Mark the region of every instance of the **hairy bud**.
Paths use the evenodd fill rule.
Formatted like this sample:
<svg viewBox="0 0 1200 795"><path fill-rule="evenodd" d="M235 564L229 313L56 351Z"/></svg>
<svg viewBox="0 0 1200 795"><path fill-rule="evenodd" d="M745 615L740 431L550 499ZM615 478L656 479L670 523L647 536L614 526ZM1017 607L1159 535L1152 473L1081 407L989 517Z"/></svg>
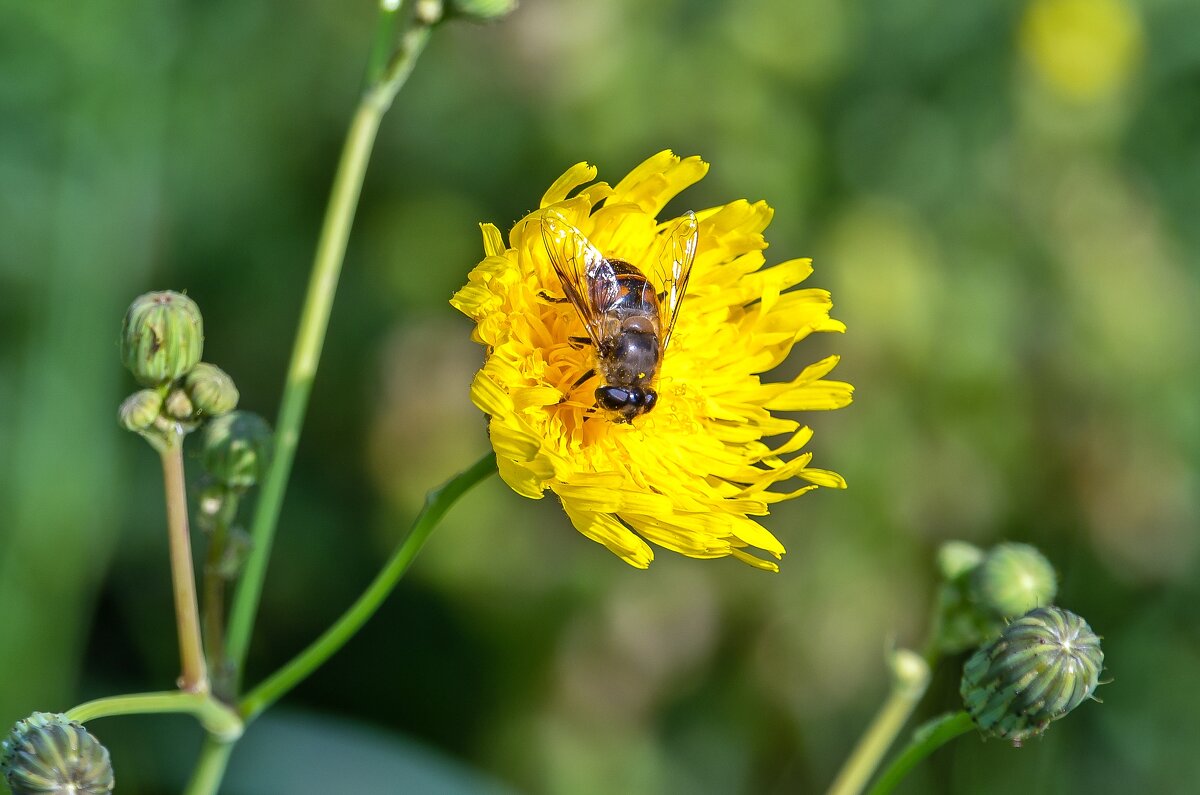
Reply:
<svg viewBox="0 0 1200 795"><path fill-rule="evenodd" d="M185 387L196 410L202 414L215 417L225 414L236 408L240 395L231 377L217 366L208 363L200 362L186 376Z"/></svg>
<svg viewBox="0 0 1200 795"><path fill-rule="evenodd" d="M212 420L205 426L203 440L203 462L206 469L213 477L230 488L244 489L255 485L265 473L270 461L272 449L272 432L265 420L251 412L235 411Z"/></svg>
<svg viewBox="0 0 1200 795"><path fill-rule="evenodd" d="M157 386L168 383L190 371L200 361L203 345L203 323L199 307L187 296L170 291L146 293L133 301L125 316L122 335L122 361L139 382L147 386Z"/></svg>
<svg viewBox="0 0 1200 795"><path fill-rule="evenodd" d="M973 599L980 607L998 618L1009 618L1022 615L1033 608L1052 605L1057 592L1057 579L1051 563L1033 546L1017 543L1002 543L989 550L980 564L971 573L971 586Z"/></svg>
<svg viewBox="0 0 1200 795"><path fill-rule="evenodd" d="M164 404L165 413L174 420L185 421L192 419L195 414L196 409L191 399L185 390L178 388L170 390L166 398Z"/></svg>
<svg viewBox="0 0 1200 795"><path fill-rule="evenodd" d="M1084 620L1071 612L1054 607L1036 608L1008 625L997 639L977 651L965 664L960 690L967 710L977 726L987 734L1008 739L1018 746L1024 739L1042 733L1051 722L1064 716L1094 694L1103 665L1103 655L1099 639Z"/></svg>
<svg viewBox="0 0 1200 795"><path fill-rule="evenodd" d="M144 389L130 395L120 406L118 416L120 424L126 429L133 432L138 432L146 429L151 426L158 417L164 400L158 391L150 389Z"/></svg>
<svg viewBox="0 0 1200 795"><path fill-rule="evenodd" d="M108 750L81 725L59 714L34 713L28 717L17 722L6 740L0 744L0 767L14 795L99 795L112 792L114 787L113 772Z"/></svg>

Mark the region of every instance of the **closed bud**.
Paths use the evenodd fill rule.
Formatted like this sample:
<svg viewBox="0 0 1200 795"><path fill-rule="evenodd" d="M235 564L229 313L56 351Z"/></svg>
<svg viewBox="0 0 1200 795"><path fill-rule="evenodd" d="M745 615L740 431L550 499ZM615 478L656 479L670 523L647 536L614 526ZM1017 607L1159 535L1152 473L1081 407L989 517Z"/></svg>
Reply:
<svg viewBox="0 0 1200 795"><path fill-rule="evenodd" d="M983 560L972 572L971 586L973 599L980 608L999 618L1008 618L1021 615L1034 608L1053 604L1057 591L1056 575L1049 561L1035 548L1027 544L1002 543L989 550Z"/></svg>
<svg viewBox="0 0 1200 795"><path fill-rule="evenodd" d="M967 711L984 734L1010 739L1015 745L1044 731L1049 723L1062 717L1093 695L1104 662L1099 639L1084 620L1071 612L1054 607L1036 608L1009 624L998 638L976 652L966 663L961 683L961 692Z"/></svg>
<svg viewBox="0 0 1200 795"><path fill-rule="evenodd" d="M165 413L174 420L185 421L192 419L195 413L195 406L185 390L176 387L168 393L164 403Z"/></svg>
<svg viewBox="0 0 1200 795"><path fill-rule="evenodd" d="M206 424L203 439L203 462L206 469L213 477L230 488L244 489L255 485L265 473L270 461L272 449L272 432L265 420L251 412L235 411L217 418Z"/></svg>
<svg viewBox="0 0 1200 795"><path fill-rule="evenodd" d="M17 722L9 736L0 746L0 767L14 795L98 795L112 792L114 787L113 772L108 750L81 725L59 714L36 713Z"/></svg>
<svg viewBox="0 0 1200 795"><path fill-rule="evenodd" d="M448 0L446 7L446 16L470 19L474 21L489 21L501 19L516 9L518 4L517 0Z"/></svg>
<svg viewBox="0 0 1200 795"><path fill-rule="evenodd" d="M203 323L199 307L187 296L169 291L147 293L135 299L125 315L121 345L123 362L139 382L147 386L157 386L168 383L190 371L200 361L203 345Z"/></svg>
<svg viewBox="0 0 1200 795"><path fill-rule="evenodd" d="M157 390L145 389L134 393L124 400L119 409L118 418L120 423L125 429L135 432L141 431L150 427L158 417L163 404L163 398Z"/></svg>
<svg viewBox="0 0 1200 795"><path fill-rule="evenodd" d="M985 553L978 547L968 542L952 540L942 544L938 551L937 560L938 566L943 578L949 582L967 574L978 566L985 557Z"/></svg>
<svg viewBox="0 0 1200 795"><path fill-rule="evenodd" d="M196 410L203 414L216 417L225 414L236 408L240 395L231 377L215 365L200 362L186 376L185 387Z"/></svg>

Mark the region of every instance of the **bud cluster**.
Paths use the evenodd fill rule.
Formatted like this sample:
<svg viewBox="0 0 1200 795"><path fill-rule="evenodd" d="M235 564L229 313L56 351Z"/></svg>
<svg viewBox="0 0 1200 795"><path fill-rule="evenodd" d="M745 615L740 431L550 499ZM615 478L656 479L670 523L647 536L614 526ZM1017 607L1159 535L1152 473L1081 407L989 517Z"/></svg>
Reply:
<svg viewBox="0 0 1200 795"><path fill-rule="evenodd" d="M939 550L938 562L943 578L939 608L940 625L937 640L938 648L945 653L957 653L976 646L1000 633L1009 619L1019 616L1034 608L1052 604L1057 594L1057 580L1052 565L1035 547L1018 543L1001 543L986 551L966 542L950 541Z"/></svg>
<svg viewBox="0 0 1200 795"><path fill-rule="evenodd" d="M118 413L119 422L126 429L140 434L157 446L194 429L204 420L226 414L236 407L240 395L231 377L215 365L201 361L203 350L203 320L198 306L186 295L170 291L146 293L133 301L124 318L121 345L122 362L145 388L129 396L122 404Z"/></svg>
<svg viewBox="0 0 1200 795"><path fill-rule="evenodd" d="M1042 733L1048 725L1093 695L1104 663L1099 639L1080 616L1052 605L1057 594L1057 579L1051 563L1034 547L1022 543L1002 543L986 551L965 542L953 541L942 546L937 560L943 577L938 614L937 649L943 653L955 653L978 647L964 666L960 689L967 712L977 727L987 735L1005 738L1018 745L1026 738Z"/></svg>

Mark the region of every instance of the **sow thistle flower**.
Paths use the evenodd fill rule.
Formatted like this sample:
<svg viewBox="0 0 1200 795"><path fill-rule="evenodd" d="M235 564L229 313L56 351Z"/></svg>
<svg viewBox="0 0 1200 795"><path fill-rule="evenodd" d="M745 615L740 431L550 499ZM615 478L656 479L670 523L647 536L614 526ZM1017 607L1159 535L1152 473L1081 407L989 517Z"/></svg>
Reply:
<svg viewBox="0 0 1200 795"><path fill-rule="evenodd" d="M771 505L819 487L845 488L841 475L809 466L812 453L799 453L812 436L810 428L773 412L840 408L851 402L852 386L825 378L839 360L834 355L805 368L792 380L766 381L759 376L785 361L794 344L816 331L844 331L843 323L830 318L831 296L821 289L791 289L812 272L809 259L795 259L765 268L763 232L773 215L767 203L741 200L696 212L698 239L690 281L656 381L658 404L629 423L619 423L595 407L596 379L580 381L596 364L595 349L578 341L587 334L574 306L556 299L564 293L543 239L542 220L547 214L580 230L606 258L634 263L661 292L652 266L680 219L657 219L667 202L704 176L709 165L695 156L682 159L665 150L644 162L614 186L595 181L596 168L583 162L572 167L549 188L537 209L513 225L507 245L496 225L481 224L485 255L450 303L477 323L472 338L486 347L485 363L472 382L471 399L486 415L501 478L520 495L540 499L548 489L558 496L574 527L636 567L646 568L654 557L651 543L694 558L734 557L762 569L776 571L785 546L752 517L767 515Z"/></svg>

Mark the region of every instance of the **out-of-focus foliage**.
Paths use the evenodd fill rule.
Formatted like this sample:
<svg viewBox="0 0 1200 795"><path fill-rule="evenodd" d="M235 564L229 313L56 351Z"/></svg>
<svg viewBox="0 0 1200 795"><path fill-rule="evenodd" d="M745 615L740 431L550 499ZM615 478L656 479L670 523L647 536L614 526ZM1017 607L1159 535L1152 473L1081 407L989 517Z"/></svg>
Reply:
<svg viewBox="0 0 1200 795"><path fill-rule="evenodd" d="M742 195L774 204L771 256L814 256L814 284L831 288L846 336L806 343L805 358L837 350L857 403L844 413L811 416L818 458L847 477L851 489L783 504L768 523L790 550L779 575L661 555L649 572L634 571L574 532L553 502L528 503L493 481L456 506L391 602L346 649L291 697L291 705L414 738L516 790L534 793L806 793L824 787L883 694L886 642L920 643L935 582L935 549L946 538L1032 542L1058 566L1062 603L1102 634L1112 686L1024 750L965 737L918 770L907 792L1187 792L1200 775L1197 462L1200 458L1200 225L1200 5L1190 0L762 0L757 2L530 0L502 24L439 30L384 127L366 186L260 613L248 679L264 675L306 643L358 593L414 513L424 492L485 450L483 422L466 397L479 352L446 300L481 254L477 220L506 226L533 207L549 179L584 158L612 177L664 146L711 160L712 174L671 209L699 208ZM117 337L127 302L147 289L184 289L204 310L207 352L237 381L244 408L273 416L331 173L365 60L374 14L371 2L0 2L0 546L0 725L97 694L171 686L177 671L157 461L113 421L118 403L136 387L121 367ZM197 738L184 732L169 762L147 751L156 722L116 721L109 744L123 793L172 791ZM929 709L954 708L960 660L947 660L936 674ZM268 792L249 777L231 793Z"/></svg>

